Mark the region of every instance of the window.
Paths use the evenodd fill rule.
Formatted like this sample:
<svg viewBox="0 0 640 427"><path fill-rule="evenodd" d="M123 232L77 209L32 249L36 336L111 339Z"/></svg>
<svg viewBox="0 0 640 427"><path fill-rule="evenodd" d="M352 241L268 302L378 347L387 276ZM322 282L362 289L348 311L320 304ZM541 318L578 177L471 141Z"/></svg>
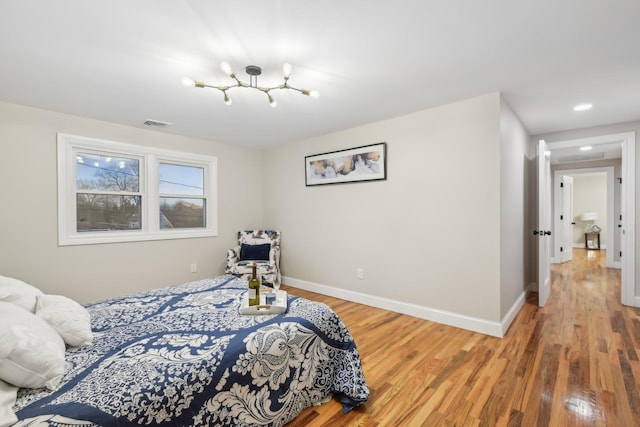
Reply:
<svg viewBox="0 0 640 427"><path fill-rule="evenodd" d="M217 235L217 211L216 190L217 161L215 157L171 151L63 134L58 134L58 153L59 245L68 245L104 243L212 236Z"/></svg>
<svg viewBox="0 0 640 427"><path fill-rule="evenodd" d="M161 162L159 166L160 229L205 227L206 222L206 200L204 196L204 168L192 166L181 165Z"/></svg>
<svg viewBox="0 0 640 427"><path fill-rule="evenodd" d="M75 193L76 229L78 233L85 232L136 229L140 230L142 193L140 191L140 160L135 158L114 157L110 155L89 153L85 151L77 151L75 158L75 175L76 189Z"/></svg>

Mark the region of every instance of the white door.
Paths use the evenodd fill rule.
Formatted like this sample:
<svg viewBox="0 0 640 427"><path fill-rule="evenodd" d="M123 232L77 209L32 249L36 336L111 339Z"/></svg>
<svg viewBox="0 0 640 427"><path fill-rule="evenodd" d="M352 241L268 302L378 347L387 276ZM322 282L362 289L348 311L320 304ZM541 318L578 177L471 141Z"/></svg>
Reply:
<svg viewBox="0 0 640 427"><path fill-rule="evenodd" d="M573 208L573 177L563 175L561 181L561 204L560 208L561 230L559 253L560 264L572 260L573 234L573 225L574 221Z"/></svg>
<svg viewBox="0 0 640 427"><path fill-rule="evenodd" d="M542 307L546 304L550 294L550 258L551 212L551 194L550 153L547 149L547 145L544 140L540 140L538 146L538 229L533 231L538 240L538 280L539 306Z"/></svg>

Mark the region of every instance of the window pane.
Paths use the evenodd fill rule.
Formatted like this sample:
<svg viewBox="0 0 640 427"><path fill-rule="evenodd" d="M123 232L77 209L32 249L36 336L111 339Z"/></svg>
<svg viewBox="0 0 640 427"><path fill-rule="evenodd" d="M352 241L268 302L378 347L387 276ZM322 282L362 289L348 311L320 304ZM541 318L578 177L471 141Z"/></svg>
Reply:
<svg viewBox="0 0 640 427"><path fill-rule="evenodd" d="M78 152L76 156L76 185L78 190L116 191L139 192L139 161L135 159L119 157L112 157Z"/></svg>
<svg viewBox="0 0 640 427"><path fill-rule="evenodd" d="M159 194L166 194L188 196L204 196L204 169L200 167L196 167L172 164L164 163L159 163Z"/></svg>
<svg viewBox="0 0 640 427"><path fill-rule="evenodd" d="M176 198L160 197L160 229L181 228L201 228L205 227L205 199Z"/></svg>
<svg viewBox="0 0 640 427"><path fill-rule="evenodd" d="M77 232L120 230L137 230L141 229L141 196L100 195L96 194L78 193L76 197L77 207Z"/></svg>

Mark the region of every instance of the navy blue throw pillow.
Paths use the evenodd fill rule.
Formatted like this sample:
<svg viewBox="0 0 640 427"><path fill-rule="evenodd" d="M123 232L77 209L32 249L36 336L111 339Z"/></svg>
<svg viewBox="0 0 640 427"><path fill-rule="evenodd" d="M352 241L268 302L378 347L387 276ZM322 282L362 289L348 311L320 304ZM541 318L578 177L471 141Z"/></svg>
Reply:
<svg viewBox="0 0 640 427"><path fill-rule="evenodd" d="M271 246L269 243L252 245L242 243L240 250L240 261L248 260L252 260L269 261L269 254Z"/></svg>

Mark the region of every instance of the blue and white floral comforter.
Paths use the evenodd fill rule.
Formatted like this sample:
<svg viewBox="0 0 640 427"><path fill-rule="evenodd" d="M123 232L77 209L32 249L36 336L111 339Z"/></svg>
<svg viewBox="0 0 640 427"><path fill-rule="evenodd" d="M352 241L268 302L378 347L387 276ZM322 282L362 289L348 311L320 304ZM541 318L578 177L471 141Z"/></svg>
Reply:
<svg viewBox="0 0 640 427"><path fill-rule="evenodd" d="M368 399L368 391L355 343L339 317L327 305L289 296L287 313L279 315L247 316L238 314L246 284L232 275L213 278L88 305L94 333L94 344L67 351L67 368L59 389L55 391L21 389L14 410L20 420L16 426L123 426L127 425L190 426L281 426L296 417L304 408L328 400L333 394L342 401L345 412Z"/></svg>

